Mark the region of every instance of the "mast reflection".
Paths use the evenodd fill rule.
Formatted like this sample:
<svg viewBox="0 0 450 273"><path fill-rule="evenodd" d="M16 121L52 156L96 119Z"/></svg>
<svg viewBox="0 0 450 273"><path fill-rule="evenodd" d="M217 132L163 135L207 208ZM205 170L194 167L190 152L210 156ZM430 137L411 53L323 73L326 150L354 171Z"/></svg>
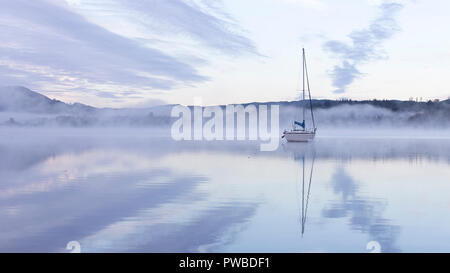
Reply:
<svg viewBox="0 0 450 273"><path fill-rule="evenodd" d="M305 231L309 201L311 193L311 189L313 172L315 159L315 154L313 154L311 166L309 172L309 176L308 174L308 170L305 170L306 161L304 153L302 156L301 154L302 168L302 191L301 196L302 194L301 207L301 232L302 238L305 232Z"/></svg>

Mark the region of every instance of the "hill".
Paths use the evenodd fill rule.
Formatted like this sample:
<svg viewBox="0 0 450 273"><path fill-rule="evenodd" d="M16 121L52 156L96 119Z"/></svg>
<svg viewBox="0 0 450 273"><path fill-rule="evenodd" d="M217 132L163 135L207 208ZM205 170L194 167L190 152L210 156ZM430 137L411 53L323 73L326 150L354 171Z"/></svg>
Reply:
<svg viewBox="0 0 450 273"><path fill-rule="evenodd" d="M129 108L125 109L97 108L79 103L70 104L57 100L52 99L24 87L0 87L0 125L7 126L61 126L78 127L101 126L120 126L145 127L158 126L169 127L175 119L169 116L173 105L169 105L147 108ZM332 126L345 127L351 126L358 127L388 126L393 127L423 127L450 128L450 99L442 101L429 101L425 102L392 100L365 100L361 101L347 100L312 100L316 121L319 126L334 127ZM258 102L243 104L245 105L276 104L280 106L280 126L284 128L289 127L293 119L298 119L300 114L299 107L309 105L310 101L281 101L262 103Z"/></svg>
<svg viewBox="0 0 450 273"><path fill-rule="evenodd" d="M96 108L79 103L68 104L61 101L49 98L41 94L24 87L17 86L0 87L0 112L6 112L4 111L15 112L37 113L41 114L74 113L87 113L95 111Z"/></svg>

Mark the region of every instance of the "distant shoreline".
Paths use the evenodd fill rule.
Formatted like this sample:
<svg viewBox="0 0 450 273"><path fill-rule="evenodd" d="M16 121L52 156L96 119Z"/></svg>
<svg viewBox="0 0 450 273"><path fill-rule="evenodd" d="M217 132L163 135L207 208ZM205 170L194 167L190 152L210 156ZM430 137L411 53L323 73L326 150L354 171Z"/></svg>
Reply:
<svg viewBox="0 0 450 273"><path fill-rule="evenodd" d="M175 119L171 115L171 109L176 105L164 105L145 108L98 108L78 103L69 104L58 100L54 100L24 87L0 87L0 126L51 127L112 127L116 126L127 127L169 127ZM402 127L425 128L450 128L450 99L441 101L437 100L424 102L411 100L407 101L395 100L362 100L358 101L349 99L334 100L322 99L313 99L312 103L319 127L385 127L398 128ZM310 101L281 101L277 102L257 102L241 104L245 106L252 105L280 105L280 125L285 128L290 126L289 122L298 114L298 107Z"/></svg>

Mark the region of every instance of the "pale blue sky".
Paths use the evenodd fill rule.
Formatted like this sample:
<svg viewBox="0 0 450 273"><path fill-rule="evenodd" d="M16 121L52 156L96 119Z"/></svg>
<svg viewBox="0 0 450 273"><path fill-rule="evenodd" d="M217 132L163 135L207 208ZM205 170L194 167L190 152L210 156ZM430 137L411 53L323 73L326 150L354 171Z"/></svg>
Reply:
<svg viewBox="0 0 450 273"><path fill-rule="evenodd" d="M424 1L340 0L227 0L221 1L199 0L78 0L14 1L0 0L0 33L2 40L0 47L0 80L3 85L23 85L42 92L48 96L70 102L76 101L96 106L126 107L131 106L147 106L164 102L171 103L193 104L195 97L201 97L204 105L264 101L293 100L299 97L300 49L306 47L313 98L392 99L406 99L414 97L446 99L450 94L450 53L449 18L450 3L444 0Z"/></svg>

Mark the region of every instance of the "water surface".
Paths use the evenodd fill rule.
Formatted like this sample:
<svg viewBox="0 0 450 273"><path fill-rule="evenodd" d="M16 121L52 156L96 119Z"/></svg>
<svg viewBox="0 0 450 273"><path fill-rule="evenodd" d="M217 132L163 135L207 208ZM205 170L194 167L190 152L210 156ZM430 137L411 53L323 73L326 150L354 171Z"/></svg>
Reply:
<svg viewBox="0 0 450 273"><path fill-rule="evenodd" d="M275 152L260 152L258 142L175 142L157 132L133 130L124 133L113 129L94 132L88 130L74 129L64 131L24 129L1 129L0 135L0 252L68 252L65 247L69 241L80 241L82 252L370 252L365 248L369 241L378 241L383 252L450 252L450 138L443 134L414 137L409 134L334 134L325 132L319 135L313 143L303 144L284 143Z"/></svg>

